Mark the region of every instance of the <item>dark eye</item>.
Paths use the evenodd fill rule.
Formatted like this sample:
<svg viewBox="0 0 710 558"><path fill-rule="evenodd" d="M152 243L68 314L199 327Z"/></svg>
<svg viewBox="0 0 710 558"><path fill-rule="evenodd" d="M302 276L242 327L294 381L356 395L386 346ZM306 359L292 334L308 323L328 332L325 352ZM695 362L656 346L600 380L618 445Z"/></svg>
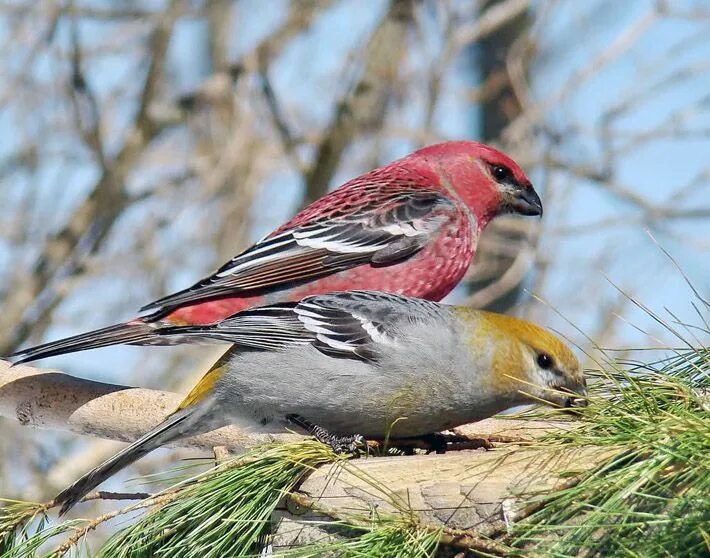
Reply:
<svg viewBox="0 0 710 558"><path fill-rule="evenodd" d="M548 354L544 353L540 353L537 358L537 363L539 367L545 370L550 369L553 365L553 359Z"/></svg>
<svg viewBox="0 0 710 558"><path fill-rule="evenodd" d="M492 173L495 178L499 181L503 181L511 178L512 174L510 170L506 167L501 165L494 165L492 168Z"/></svg>

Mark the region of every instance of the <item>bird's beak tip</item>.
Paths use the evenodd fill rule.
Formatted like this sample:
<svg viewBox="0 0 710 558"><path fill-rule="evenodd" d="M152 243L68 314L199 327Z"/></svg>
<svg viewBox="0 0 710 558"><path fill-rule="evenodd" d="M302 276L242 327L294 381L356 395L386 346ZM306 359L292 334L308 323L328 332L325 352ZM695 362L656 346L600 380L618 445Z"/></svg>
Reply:
<svg viewBox="0 0 710 558"><path fill-rule="evenodd" d="M542 219L543 213L543 207L541 199L535 190L530 186L521 189L513 198L510 204L513 211L518 214L526 216L538 216Z"/></svg>

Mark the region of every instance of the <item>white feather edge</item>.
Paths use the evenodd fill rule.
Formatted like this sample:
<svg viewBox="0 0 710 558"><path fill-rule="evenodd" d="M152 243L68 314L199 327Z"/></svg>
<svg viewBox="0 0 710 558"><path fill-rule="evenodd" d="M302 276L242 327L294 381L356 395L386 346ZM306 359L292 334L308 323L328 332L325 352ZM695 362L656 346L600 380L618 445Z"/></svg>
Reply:
<svg viewBox="0 0 710 558"><path fill-rule="evenodd" d="M250 258L261 253L295 242L298 246L319 249L324 249L334 253L361 253L374 252L388 245L390 240L380 242L373 244L333 240L331 236L314 239L310 238L316 235L321 235L339 224L305 231L293 230L284 232L274 237L267 237L258 243L245 255ZM413 221L387 225L381 229L393 236L400 236L411 237L425 234L438 227L442 220L441 218L419 219ZM288 250L240 263L238 258L234 260L234 265L218 273L216 277L223 277L236 274L251 268L276 260L293 251ZM270 242L262 248L258 245L263 242ZM280 239L280 242L272 242Z"/></svg>

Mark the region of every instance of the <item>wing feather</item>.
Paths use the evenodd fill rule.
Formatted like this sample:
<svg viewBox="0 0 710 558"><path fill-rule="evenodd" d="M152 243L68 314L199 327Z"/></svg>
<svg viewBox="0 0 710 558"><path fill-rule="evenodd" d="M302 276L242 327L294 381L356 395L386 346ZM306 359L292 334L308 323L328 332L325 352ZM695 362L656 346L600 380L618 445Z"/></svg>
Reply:
<svg viewBox="0 0 710 558"><path fill-rule="evenodd" d="M268 350L282 350L291 347L310 345L330 357L353 359L369 362L376 362L382 354L398 346L397 333L402 324L418 320L437 320L446 307L432 302L383 293L363 291L349 291L308 297L297 303L287 303L255 308L241 312L216 324L203 326L179 326L164 331L187 336L198 336L228 342L247 349Z"/></svg>
<svg viewBox="0 0 710 558"><path fill-rule="evenodd" d="M410 257L425 246L433 234L452 216L455 206L449 199L434 191L421 190L414 192L398 192L389 199L347 214L284 230L264 239L230 261L213 274L189 288L156 301L141 309L165 311L180 305L223 296L242 294L249 295L282 288L323 277L362 264L389 265Z"/></svg>

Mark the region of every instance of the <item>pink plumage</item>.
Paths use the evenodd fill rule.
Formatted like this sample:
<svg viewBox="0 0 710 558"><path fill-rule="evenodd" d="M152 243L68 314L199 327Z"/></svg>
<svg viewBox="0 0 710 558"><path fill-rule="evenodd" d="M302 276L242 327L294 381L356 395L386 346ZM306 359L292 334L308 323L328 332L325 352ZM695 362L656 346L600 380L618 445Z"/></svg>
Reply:
<svg viewBox="0 0 710 558"><path fill-rule="evenodd" d="M491 147L473 141L456 141L429 146L391 163L355 178L311 204L278 229L228 262L217 271L189 288L163 298L143 308L151 313L125 323L20 351L15 354L22 361L120 343L141 344L169 344L187 341L180 336L180 326L213 323L251 307L266 303L296 301L307 295L354 289L377 290L438 301L451 291L461 279L472 261L480 233L492 218L502 213L542 215L542 205L529 180L513 160Z"/></svg>

